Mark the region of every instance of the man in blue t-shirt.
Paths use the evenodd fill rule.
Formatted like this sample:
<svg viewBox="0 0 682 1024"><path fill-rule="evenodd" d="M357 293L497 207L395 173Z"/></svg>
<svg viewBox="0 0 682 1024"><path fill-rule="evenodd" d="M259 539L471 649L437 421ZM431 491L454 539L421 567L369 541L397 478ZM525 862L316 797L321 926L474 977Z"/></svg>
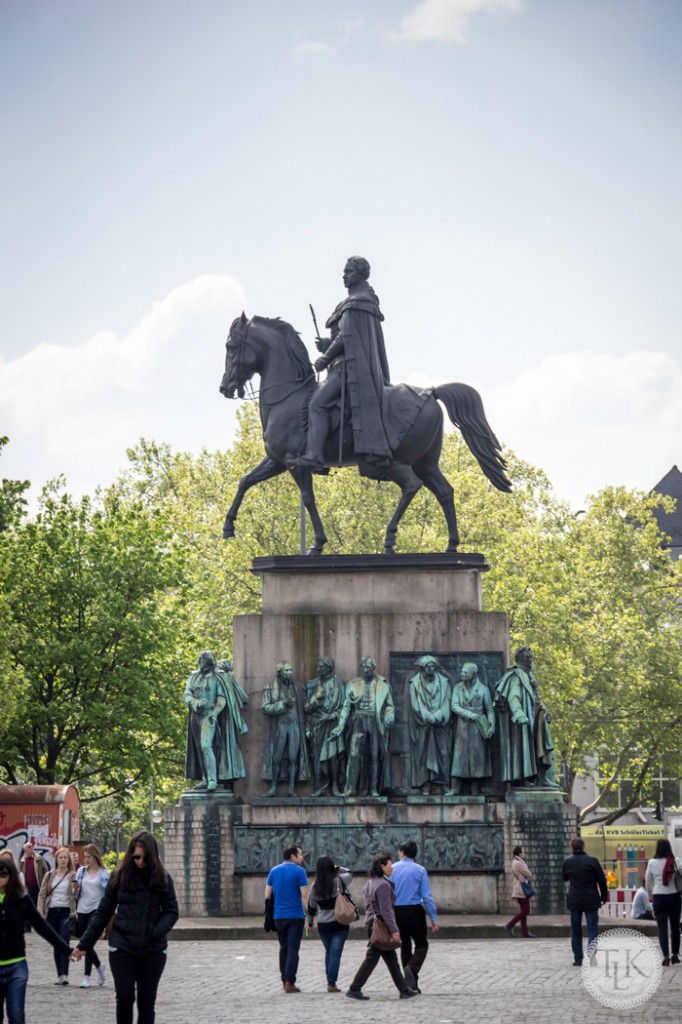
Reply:
<svg viewBox="0 0 682 1024"><path fill-rule="evenodd" d="M284 991L288 993L297 993L301 990L295 985L299 959L299 952L308 905L308 886L306 874L302 866L303 858L302 848L296 844L285 848L283 863L271 869L268 875L265 892L266 901L272 894L274 898L274 918L280 946L279 957L280 972Z"/></svg>

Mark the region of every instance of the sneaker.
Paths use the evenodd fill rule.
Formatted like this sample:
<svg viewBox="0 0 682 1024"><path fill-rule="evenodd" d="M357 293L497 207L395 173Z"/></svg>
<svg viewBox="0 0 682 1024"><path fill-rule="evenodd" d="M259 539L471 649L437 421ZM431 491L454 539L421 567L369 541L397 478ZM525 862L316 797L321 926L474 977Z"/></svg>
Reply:
<svg viewBox="0 0 682 1024"><path fill-rule="evenodd" d="M671 958L671 964L678 964L680 963L680 959L679 955L673 954Z"/></svg>
<svg viewBox="0 0 682 1024"><path fill-rule="evenodd" d="M102 987L105 983L105 965L101 963L100 964L97 969L98 979L98 985Z"/></svg>
<svg viewBox="0 0 682 1024"><path fill-rule="evenodd" d="M504 929L505 931L509 937L514 937L513 928L505 924Z"/></svg>
<svg viewBox="0 0 682 1024"><path fill-rule="evenodd" d="M92 983L91 984L91 980L90 976L85 975L87 976L84 976L83 980L80 986L82 988L90 988Z"/></svg>
<svg viewBox="0 0 682 1024"><path fill-rule="evenodd" d="M414 970L411 966L405 966L404 973L405 981L408 988L417 991L418 987L416 974Z"/></svg>
<svg viewBox="0 0 682 1024"><path fill-rule="evenodd" d="M411 988L408 988L400 992L400 999L405 999L414 997L420 994L416 990Z"/></svg>
<svg viewBox="0 0 682 1024"><path fill-rule="evenodd" d="M59 976L55 982L53 983L56 985L62 985L63 977L64 976Z"/></svg>
<svg viewBox="0 0 682 1024"><path fill-rule="evenodd" d="M361 990L355 990L349 989L346 993L347 997L356 999L361 1000L369 1000L370 997L366 996Z"/></svg>
<svg viewBox="0 0 682 1024"><path fill-rule="evenodd" d="M666 957L662 961L662 966L669 966L670 964L670 959Z"/></svg>
<svg viewBox="0 0 682 1024"><path fill-rule="evenodd" d="M537 936L535 934L528 932L526 934L521 937L526 938L537 938Z"/></svg>
<svg viewBox="0 0 682 1024"><path fill-rule="evenodd" d="M61 980L61 984L64 986L68 986L69 985L69 981L67 976L62 976Z"/></svg>

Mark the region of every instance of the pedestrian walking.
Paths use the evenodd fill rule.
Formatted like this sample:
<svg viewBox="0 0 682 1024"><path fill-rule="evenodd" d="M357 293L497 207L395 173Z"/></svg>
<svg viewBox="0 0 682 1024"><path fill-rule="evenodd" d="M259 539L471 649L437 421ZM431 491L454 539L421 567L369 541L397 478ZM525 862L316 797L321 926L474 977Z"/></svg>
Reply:
<svg viewBox="0 0 682 1024"><path fill-rule="evenodd" d="M287 994L299 993L300 989L296 984L300 947L308 905L309 892L306 873L302 866L303 858L302 848L297 845L291 845L284 850L282 863L272 868L268 875L265 891L265 899L274 898L274 919L279 942L279 968L283 989Z"/></svg>
<svg viewBox="0 0 682 1024"><path fill-rule="evenodd" d="M72 959L79 960L93 947L107 924L111 922L109 938L109 963L116 994L116 1024L133 1024L134 1007L137 1000L137 1024L154 1024L157 991L166 963L168 934L178 919L178 906L172 879L162 863L155 837L143 829L132 836L120 866L111 876L102 897L72 955Z"/></svg>
<svg viewBox="0 0 682 1024"><path fill-rule="evenodd" d="M563 866L563 880L569 882L567 897L567 906L570 912L571 932L571 944L574 957L574 966L581 966L583 959L582 919L584 913L588 932L588 948L598 938L598 914L600 906L608 901L608 893L606 879L604 872L598 860L585 852L583 839L577 837L571 840L572 856L565 859Z"/></svg>
<svg viewBox="0 0 682 1024"><path fill-rule="evenodd" d="M103 864L99 848L94 844L87 844L83 849L84 865L77 870L75 879L77 902L77 936L84 936L91 919L105 893L110 874ZM91 988L91 977L93 965L97 971L98 983L102 987L105 982L105 968L93 947L86 952L84 976L80 988Z"/></svg>
<svg viewBox="0 0 682 1024"><path fill-rule="evenodd" d="M352 873L347 869L336 865L330 856L323 856L317 859L315 879L310 890L308 905L308 922L310 927L314 927L317 919L318 933L325 949L325 968L328 992L341 992L337 984L342 953L350 928L349 924L343 924L337 921L335 914L336 899L339 891L347 890L352 880Z"/></svg>
<svg viewBox="0 0 682 1024"><path fill-rule="evenodd" d="M428 952L427 913L430 920L430 926L433 933L439 930L436 905L433 899L426 869L416 862L418 847L413 841L407 841L399 847L399 861L393 867L392 880L395 890L395 914L401 940L401 961L407 986L419 992L418 976Z"/></svg>
<svg viewBox="0 0 682 1024"><path fill-rule="evenodd" d="M9 1024L25 1024L25 1000L29 971L26 957L25 934L27 926L32 926L38 934L51 944L62 957L68 957L71 951L70 947L50 925L41 916L28 894L20 883L18 870L13 860L0 859L0 1021L4 1020L3 1007L7 1010Z"/></svg>
<svg viewBox="0 0 682 1024"><path fill-rule="evenodd" d="M70 850L63 845L55 851L55 867L44 876L38 898L38 912L68 945L70 936L70 917L76 913L76 903L74 887L75 874L73 870ZM69 958L55 947L54 957L57 976L56 985L68 986Z"/></svg>
<svg viewBox="0 0 682 1024"><path fill-rule="evenodd" d="M33 903L37 906L39 891L43 880L49 869L48 864L40 854L36 853L33 845L28 841L23 848L23 853L19 863L19 871L24 874L26 888Z"/></svg>
<svg viewBox="0 0 682 1024"><path fill-rule="evenodd" d="M536 938L528 929L527 920L530 910L530 896L526 895L524 888L524 882L531 882L533 876L526 863L523 847L515 846L513 852L513 857L510 867L511 873L514 880L511 894L511 898L517 900L519 907L519 912L507 922L504 928L509 936L513 938L513 930L516 924L520 924L521 936L525 938Z"/></svg>
<svg viewBox="0 0 682 1024"><path fill-rule="evenodd" d="M390 855L386 850L373 857L369 871L369 879L363 890L363 898L365 909L365 921L368 937L371 941L372 927L376 916L383 921L396 942L400 942L400 934L394 911L394 895L393 886L389 880L393 872L393 866ZM366 1000L370 998L363 993L362 989L374 970L380 959L384 961L394 983L400 994L401 999L408 998L418 995L416 989L409 987L401 971L395 950L381 950L373 946L369 940L366 950L365 957L346 993L348 997L360 1000Z"/></svg>
<svg viewBox="0 0 682 1024"><path fill-rule="evenodd" d="M662 965L680 964L680 919L682 907L682 860L674 857L670 842L666 839L658 839L654 856L648 863L646 874L646 887L653 904L653 912L657 923L659 942L663 956ZM671 932L669 942L668 926Z"/></svg>

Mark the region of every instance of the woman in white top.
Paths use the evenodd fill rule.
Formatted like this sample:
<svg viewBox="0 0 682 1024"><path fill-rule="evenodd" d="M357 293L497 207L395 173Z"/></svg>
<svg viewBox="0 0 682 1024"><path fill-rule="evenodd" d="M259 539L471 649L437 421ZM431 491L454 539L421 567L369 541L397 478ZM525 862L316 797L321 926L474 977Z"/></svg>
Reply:
<svg viewBox="0 0 682 1024"><path fill-rule="evenodd" d="M75 877L69 848L62 846L57 849L55 855L55 868L47 873L43 879L38 898L38 911L67 944L70 936L69 917L76 912L76 903L73 885ZM55 984L68 985L69 958L55 948L54 953L57 976Z"/></svg>
<svg viewBox="0 0 682 1024"><path fill-rule="evenodd" d="M77 934L80 938L84 934L92 916L97 909L108 884L109 872L104 866L99 848L94 844L87 844L83 849L84 865L77 870L76 877L77 911ZM93 966L97 969L98 983L101 987L105 980L105 969L93 947L85 954L85 964L84 977L80 987L85 988L91 987L91 975Z"/></svg>
<svg viewBox="0 0 682 1024"><path fill-rule="evenodd" d="M663 966L680 963L680 917L682 906L682 894L678 889L676 882L677 875L682 885L682 860L674 857L670 842L666 839L658 839L654 857L648 863L646 875L646 889L653 903L653 909L658 928L659 941L664 958L662 962ZM671 941L669 946L668 925L669 923Z"/></svg>

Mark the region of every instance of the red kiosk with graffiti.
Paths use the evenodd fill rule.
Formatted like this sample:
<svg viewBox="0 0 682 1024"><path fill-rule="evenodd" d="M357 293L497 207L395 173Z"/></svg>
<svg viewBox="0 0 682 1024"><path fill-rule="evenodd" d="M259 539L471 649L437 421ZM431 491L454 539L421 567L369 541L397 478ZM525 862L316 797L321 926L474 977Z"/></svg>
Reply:
<svg viewBox="0 0 682 1024"><path fill-rule="evenodd" d="M46 785L0 786L0 850L9 848L19 862L24 844L30 841L41 855L53 866L55 849L62 845L71 847L79 840L79 794L76 786Z"/></svg>

